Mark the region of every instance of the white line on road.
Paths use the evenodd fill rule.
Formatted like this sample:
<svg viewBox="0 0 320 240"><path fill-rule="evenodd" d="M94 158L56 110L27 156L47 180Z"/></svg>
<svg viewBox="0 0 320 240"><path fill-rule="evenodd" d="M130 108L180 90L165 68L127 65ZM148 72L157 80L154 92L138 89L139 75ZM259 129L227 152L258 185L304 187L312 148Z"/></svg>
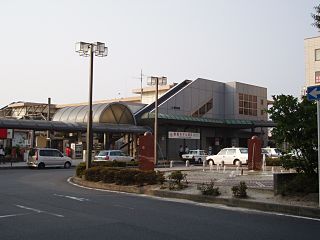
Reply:
<svg viewBox="0 0 320 240"><path fill-rule="evenodd" d="M53 213L46 211L41 210L29 207L28 207L21 205L14 205L17 207L28 210L38 213L43 213L54 216L59 217L65 217L62 215Z"/></svg>
<svg viewBox="0 0 320 240"><path fill-rule="evenodd" d="M83 202L84 201L89 201L89 199L84 198L80 198L72 196L70 196L66 195L54 194L54 196L62 197L74 200Z"/></svg>
<svg viewBox="0 0 320 240"><path fill-rule="evenodd" d="M0 216L0 218L16 217L19 216L27 215L30 213L25 213L23 214L16 214L4 215Z"/></svg>

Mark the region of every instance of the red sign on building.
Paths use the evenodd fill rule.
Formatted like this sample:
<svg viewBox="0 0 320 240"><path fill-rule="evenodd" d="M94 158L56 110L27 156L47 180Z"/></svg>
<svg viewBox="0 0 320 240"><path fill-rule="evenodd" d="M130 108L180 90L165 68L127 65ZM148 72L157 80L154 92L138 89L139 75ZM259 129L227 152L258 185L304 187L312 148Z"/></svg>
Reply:
<svg viewBox="0 0 320 240"><path fill-rule="evenodd" d="M0 128L0 139L7 139L7 129L4 129Z"/></svg>

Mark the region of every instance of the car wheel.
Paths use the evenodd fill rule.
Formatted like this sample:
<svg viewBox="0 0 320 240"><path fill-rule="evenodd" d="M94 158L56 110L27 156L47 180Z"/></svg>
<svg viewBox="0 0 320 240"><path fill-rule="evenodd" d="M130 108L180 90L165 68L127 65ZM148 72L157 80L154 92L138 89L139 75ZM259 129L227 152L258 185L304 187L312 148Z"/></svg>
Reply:
<svg viewBox="0 0 320 240"><path fill-rule="evenodd" d="M134 162L136 160L132 159L131 158L131 162Z"/></svg>
<svg viewBox="0 0 320 240"><path fill-rule="evenodd" d="M45 168L45 164L43 163L39 163L38 166L39 169L44 169Z"/></svg>
<svg viewBox="0 0 320 240"><path fill-rule="evenodd" d="M233 163L233 165L240 166L241 165L241 161L239 159L235 159Z"/></svg>
<svg viewBox="0 0 320 240"><path fill-rule="evenodd" d="M71 163L70 162L66 162L64 165L65 170L66 169L69 169L71 167Z"/></svg>
<svg viewBox="0 0 320 240"><path fill-rule="evenodd" d="M212 165L215 165L213 160L211 159L210 158L208 162L209 164L212 163Z"/></svg>

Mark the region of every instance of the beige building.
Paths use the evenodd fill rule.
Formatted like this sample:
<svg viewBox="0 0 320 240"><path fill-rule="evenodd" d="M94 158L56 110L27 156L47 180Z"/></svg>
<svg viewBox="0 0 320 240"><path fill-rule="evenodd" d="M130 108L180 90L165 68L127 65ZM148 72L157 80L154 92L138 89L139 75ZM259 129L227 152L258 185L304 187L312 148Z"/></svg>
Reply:
<svg viewBox="0 0 320 240"><path fill-rule="evenodd" d="M319 85L320 85L320 36L316 37L308 38L304 40L305 58L305 71L306 87L310 86Z"/></svg>

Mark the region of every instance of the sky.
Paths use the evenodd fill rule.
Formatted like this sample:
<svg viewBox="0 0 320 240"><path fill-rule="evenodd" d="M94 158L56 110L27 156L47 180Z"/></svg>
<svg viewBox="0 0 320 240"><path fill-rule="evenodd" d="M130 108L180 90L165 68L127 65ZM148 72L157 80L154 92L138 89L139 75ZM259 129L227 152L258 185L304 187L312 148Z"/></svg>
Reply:
<svg viewBox="0 0 320 240"><path fill-rule="evenodd" d="M53 104L75 103L88 101L89 70L89 58L79 56L75 51L75 43L80 41L89 42L104 42L108 48L108 56L94 59L94 75L93 100L97 100L133 96L132 89L140 87L140 71L143 71L143 85L146 85L146 76L166 76L169 83L179 83L186 79L194 80L198 78L204 78L222 82L230 82L234 81L266 87L269 100L272 95L289 94L298 97L305 82L304 39L319 35L317 29L311 25L313 21L311 15L320 1L304 0L128 0L0 0L1 47L0 68L0 108L16 101L39 102L46 103L49 96Z"/></svg>

